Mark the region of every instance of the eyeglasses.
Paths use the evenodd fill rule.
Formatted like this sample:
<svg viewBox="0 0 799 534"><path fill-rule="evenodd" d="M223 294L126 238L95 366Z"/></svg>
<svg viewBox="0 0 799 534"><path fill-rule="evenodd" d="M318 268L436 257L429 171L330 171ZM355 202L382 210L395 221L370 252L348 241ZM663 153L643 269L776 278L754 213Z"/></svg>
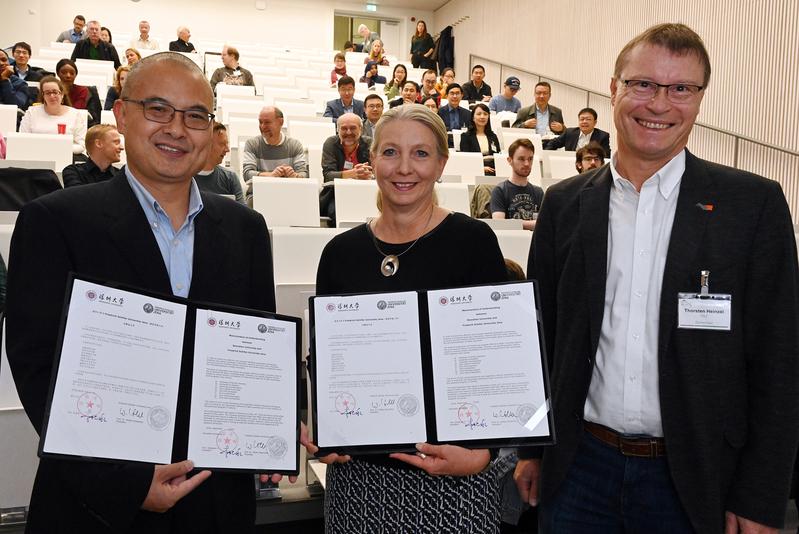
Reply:
<svg viewBox="0 0 799 534"><path fill-rule="evenodd" d="M143 109L144 117L148 120L159 123L166 124L172 121L176 112L183 113L183 123L187 128L197 130L205 130L210 126L215 117L214 114L200 110L184 110L178 109L171 105L157 100L137 100L124 98L123 101L134 103L141 105Z"/></svg>
<svg viewBox="0 0 799 534"><path fill-rule="evenodd" d="M651 99L655 97L660 88L665 88L667 99L673 103L685 103L690 101L698 95L704 88L703 86L682 83L672 84L660 84L652 81L644 80L621 80L631 92L635 98L644 99Z"/></svg>
<svg viewBox="0 0 799 534"><path fill-rule="evenodd" d="M385 106L381 103L377 104L370 104L366 106L366 109L371 110L383 109L384 107Z"/></svg>
<svg viewBox="0 0 799 534"><path fill-rule="evenodd" d="M48 91L43 91L43 95L46 96L58 96L62 94L63 93L59 90L46 90Z"/></svg>
<svg viewBox="0 0 799 534"><path fill-rule="evenodd" d="M595 162L602 163L604 162L604 159L600 157L596 156L585 156L580 159L584 163L591 163Z"/></svg>

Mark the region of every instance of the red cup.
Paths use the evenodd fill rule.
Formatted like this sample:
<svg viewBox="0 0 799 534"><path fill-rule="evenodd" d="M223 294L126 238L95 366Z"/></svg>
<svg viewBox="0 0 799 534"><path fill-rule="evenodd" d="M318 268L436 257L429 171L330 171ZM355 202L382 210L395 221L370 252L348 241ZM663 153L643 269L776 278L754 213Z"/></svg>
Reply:
<svg viewBox="0 0 799 534"><path fill-rule="evenodd" d="M60 123L57 126L58 134L66 134L66 124Z"/></svg>

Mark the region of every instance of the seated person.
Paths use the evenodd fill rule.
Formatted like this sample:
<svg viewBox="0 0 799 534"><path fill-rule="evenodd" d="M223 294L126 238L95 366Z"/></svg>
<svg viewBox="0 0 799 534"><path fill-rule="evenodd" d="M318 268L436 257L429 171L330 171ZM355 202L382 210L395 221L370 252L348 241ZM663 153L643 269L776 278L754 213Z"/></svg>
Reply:
<svg viewBox="0 0 799 534"><path fill-rule="evenodd" d="M158 50L159 45L157 40L150 38L149 34L150 32L150 23L144 20L139 22L138 26L139 32L139 37L131 40L130 45L131 49L154 50Z"/></svg>
<svg viewBox="0 0 799 534"><path fill-rule="evenodd" d="M511 165L512 173L511 177L497 185L491 193L490 211L493 219L522 219L524 229L534 230L537 214L540 208L544 193L542 188L529 183L528 179L534 163L534 146L529 139L523 138L513 142L508 149L508 161Z"/></svg>
<svg viewBox="0 0 799 534"><path fill-rule="evenodd" d="M576 155L576 161L575 166L578 173L582 173L594 169L598 168L604 165L605 156L604 147L593 141L577 150Z"/></svg>
<svg viewBox="0 0 799 534"><path fill-rule="evenodd" d="M246 196L249 203L252 195L250 182L254 176L286 177L295 178L308 178L307 162L304 148L300 141L295 139L286 137L282 130L284 122L284 116L281 110L273 106L266 106L260 111L258 119L261 136L249 139L246 143L242 154L243 172L247 190Z"/></svg>
<svg viewBox="0 0 799 534"><path fill-rule="evenodd" d="M342 49L342 53L346 54L348 52L354 52L356 47L355 46L351 41L346 41L343 46Z"/></svg>
<svg viewBox="0 0 799 534"><path fill-rule="evenodd" d="M114 65L114 69L118 68L121 64L117 51L110 42L103 41L101 33L101 26L98 21L92 20L87 23L86 37L76 43L71 56L71 60L80 59L87 59L112 61Z"/></svg>
<svg viewBox="0 0 799 534"><path fill-rule="evenodd" d="M335 54L334 59L334 68L331 72L330 80L332 86L335 86L341 77L347 76L346 67L346 57L344 53L339 52Z"/></svg>
<svg viewBox="0 0 799 534"><path fill-rule="evenodd" d="M221 166L225 156L229 151L229 141L226 126L216 121L213 124L213 131L211 141L211 147L208 152L203 170L194 175L194 179L201 191L234 196L236 201L244 204L244 197L239 178L236 173Z"/></svg>
<svg viewBox="0 0 799 534"><path fill-rule="evenodd" d="M32 102L31 95L28 89L27 83L14 73L14 68L9 63L9 59L4 50L0 49L0 103L8 105L15 105L23 110L27 109Z"/></svg>
<svg viewBox="0 0 799 534"><path fill-rule="evenodd" d="M450 67L445 67L441 72L439 80L436 83L434 88L439 95L446 95L448 85L455 82L455 73L454 69Z"/></svg>
<svg viewBox="0 0 799 534"><path fill-rule="evenodd" d="M391 80L384 86L384 93L388 101L389 101L399 96L402 89L402 87L407 79L407 68L402 64L398 64L394 67Z"/></svg>
<svg viewBox="0 0 799 534"><path fill-rule="evenodd" d="M375 126L382 115L384 110L384 103L382 98L378 94L368 94L364 101L366 116L363 122L362 135L372 138Z"/></svg>
<svg viewBox="0 0 799 534"><path fill-rule="evenodd" d="M372 61L376 62L378 65L387 66L389 65L389 61L384 55L383 43L379 38L373 41L371 49L368 56L364 59L364 63Z"/></svg>
<svg viewBox="0 0 799 534"><path fill-rule="evenodd" d="M434 113L438 113L439 107L434 96L427 96L422 98L421 104L427 107Z"/></svg>
<svg viewBox="0 0 799 534"><path fill-rule="evenodd" d="M439 108L438 113L445 125L448 132L448 137L449 147L453 149L453 138L451 132L454 130L460 130L469 126L471 122L471 115L468 109L461 107L460 103L462 99L462 91L461 87L458 83L452 82L447 87L446 95L447 103Z"/></svg>
<svg viewBox="0 0 799 534"><path fill-rule="evenodd" d="M65 134L71 136L73 140L73 154L84 154L87 126L86 122L78 111L69 105L70 101L64 86L60 80L53 76L45 76L40 83L39 106L30 106L22 120L19 131L23 133Z"/></svg>
<svg viewBox="0 0 799 534"><path fill-rule="evenodd" d="M335 123L338 118L346 113L354 113L363 119L365 116L364 106L362 101L354 99L355 87L355 80L349 76L344 76L338 80L337 85L340 98L327 102L326 109L323 115L325 117L330 117Z"/></svg>
<svg viewBox="0 0 799 534"><path fill-rule="evenodd" d="M463 97L469 102L489 102L492 96L492 90L490 86L483 81L485 76L485 68L481 65L475 65L472 69L471 80L462 85Z"/></svg>
<svg viewBox="0 0 799 534"><path fill-rule="evenodd" d="M77 14L73 20L73 28L61 32L55 41L57 42L70 43L75 43L84 38L86 33L84 28L86 23L85 17Z"/></svg>
<svg viewBox="0 0 799 534"><path fill-rule="evenodd" d="M32 66L28 64L32 51L31 46L25 42L16 42L12 48L12 54L15 62L14 67L14 73L21 79L27 82L40 81L42 77L48 74L44 69Z"/></svg>
<svg viewBox="0 0 799 534"><path fill-rule="evenodd" d="M224 66L216 69L210 79L210 83L215 92L216 85L221 82L227 85L254 86L253 74L239 65L239 59L240 55L237 49L229 45L225 45L222 50L221 56Z"/></svg>
<svg viewBox="0 0 799 534"><path fill-rule="evenodd" d="M369 158L370 138L362 136L362 121L356 114L348 113L341 116L337 121L338 134L330 137L325 141L322 151L322 169L325 182L330 182L337 178L366 179L371 179L373 174Z"/></svg>
<svg viewBox="0 0 799 534"><path fill-rule="evenodd" d="M93 93L88 87L75 84L74 81L78 73L77 65L72 59L60 59L56 66L56 74L63 84L69 96L71 106L77 109L85 109L89 112L88 123L89 127L100 123L101 115L101 111L99 97L96 96L96 89Z"/></svg>
<svg viewBox="0 0 799 534"><path fill-rule="evenodd" d="M593 108L582 108L578 114L578 121L579 127L573 128L567 128L565 132L561 135L544 143L544 148L550 150L556 150L560 148L570 151L576 150L586 145L590 142L595 142L601 145L605 152L606 157L610 157L610 138L609 133L595 127L597 120L597 113Z"/></svg>
<svg viewBox="0 0 799 534"><path fill-rule="evenodd" d="M423 72L422 85L419 98L420 102L427 97L434 97L437 105L440 105L441 96L435 89L436 73L433 69Z"/></svg>
<svg viewBox="0 0 799 534"><path fill-rule="evenodd" d="M197 52L194 46L189 40L191 36L190 31L186 26L180 26L177 30L177 35L178 39L169 43L169 51L188 53L197 53Z"/></svg>
<svg viewBox="0 0 799 534"><path fill-rule="evenodd" d="M129 48L125 50L125 56L128 66L131 66L142 59L141 53L135 48Z"/></svg>
<svg viewBox="0 0 799 534"><path fill-rule="evenodd" d="M120 161L120 155L123 149L120 135L115 126L106 124L92 126L86 133L85 144L89 159L84 163L71 164L63 169L62 174L64 187L71 187L101 182L111 179L118 171L112 164Z"/></svg>
<svg viewBox="0 0 799 534"><path fill-rule="evenodd" d="M484 162L484 171L486 176L495 176L495 168L493 154L501 151L500 144L498 138L491 128L489 119L491 115L486 104L482 103L477 103L472 110L471 117L471 123L468 130L461 135L460 142L460 152L478 152L482 153Z"/></svg>
<svg viewBox="0 0 799 534"><path fill-rule="evenodd" d="M534 88L534 92L535 104L519 109L513 128L527 128L534 129L539 135L548 135L552 133L559 134L564 132L565 126L561 109L549 104L551 93L551 85L545 81L539 81Z"/></svg>
<svg viewBox="0 0 799 534"><path fill-rule="evenodd" d="M372 45L375 41L380 39L378 32L372 32L365 24L360 24L358 30L359 35L363 36L363 41L361 45L356 45L356 50L360 52L370 53Z"/></svg>
<svg viewBox="0 0 799 534"><path fill-rule="evenodd" d="M378 74L378 63L374 61L370 61L365 65L364 74L359 81L367 84L368 88L373 88L375 84L386 84L386 79Z"/></svg>
<svg viewBox="0 0 799 534"><path fill-rule="evenodd" d="M515 96L520 88L520 79L514 76L508 77L503 85L503 90L501 94L495 96L489 101L489 110L496 112L510 111L516 114L522 106L520 101Z"/></svg>
<svg viewBox="0 0 799 534"><path fill-rule="evenodd" d="M415 82L408 80L403 85L401 92L401 96L389 102L389 107L392 108L399 106L399 105L419 103L419 86Z"/></svg>
<svg viewBox="0 0 799 534"><path fill-rule="evenodd" d="M115 74L113 86L108 88L103 110L112 110L114 103L119 97L123 88L128 74L130 70L130 66L124 65L118 68Z"/></svg>

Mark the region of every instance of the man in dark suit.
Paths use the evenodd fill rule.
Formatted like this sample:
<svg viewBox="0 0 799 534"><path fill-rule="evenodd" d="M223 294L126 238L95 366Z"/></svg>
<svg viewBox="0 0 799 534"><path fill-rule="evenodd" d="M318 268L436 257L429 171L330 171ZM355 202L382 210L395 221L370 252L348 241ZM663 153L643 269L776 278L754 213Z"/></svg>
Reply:
<svg viewBox="0 0 799 534"><path fill-rule="evenodd" d="M534 236L527 273L538 280L550 369L557 444L543 453L543 466L533 450L523 450L515 475L524 500L537 502L539 477L542 532L776 533L784 520L793 461L797 448L799 421L799 272L792 220L779 183L696 158L685 149L710 77L710 61L701 38L684 24L661 24L634 38L618 55L610 88L618 145L611 164L557 184L547 191Z"/></svg>
<svg viewBox="0 0 799 534"><path fill-rule="evenodd" d="M77 59L87 59L112 61L115 69L119 68L121 64L116 48L100 39L100 23L97 21L90 21L87 25L87 37L77 42L73 50L71 57L73 61Z"/></svg>
<svg viewBox="0 0 799 534"><path fill-rule="evenodd" d="M331 118L334 123L338 118L346 113L353 113L359 116L363 120L366 116L363 102L354 98L355 88L355 82L353 78L349 76L342 76L337 83L338 91L340 95L340 99L328 101L323 116Z"/></svg>
<svg viewBox="0 0 799 534"><path fill-rule="evenodd" d="M560 108L550 105L549 101L551 97L551 85L545 81L539 81L534 88L534 93L535 103L519 110L515 121L512 126L515 128L528 128L536 130L536 132L542 135L553 133L560 134L564 132L565 128L562 111Z"/></svg>
<svg viewBox="0 0 799 534"><path fill-rule="evenodd" d="M193 299L272 311L275 306L269 238L263 217L241 205L218 195L200 193L192 178L202 167L211 144L213 93L202 72L187 57L167 52L146 57L131 72L114 110L119 130L126 138L128 168L109 181L62 190L29 203L20 212L12 241L7 307L8 357L22 403L37 432L41 432L68 271ZM26 532L58 532L105 533L109 532L186 533L252 532L254 525L254 487L251 475L204 471L193 475L190 460L167 465L121 464L42 458L34 486ZM183 356L173 459L187 446L191 356Z"/></svg>
<svg viewBox="0 0 799 534"><path fill-rule="evenodd" d="M566 129L565 133L557 137L544 143L544 148L550 150L556 150L560 148L564 148L569 151L575 151L591 142L596 142L605 150L605 157L609 157L610 153L610 138L609 133L596 128L597 114L595 110L591 108L584 108L579 112L578 117L579 127Z"/></svg>
<svg viewBox="0 0 799 534"><path fill-rule="evenodd" d="M40 81L47 73L44 69L32 66L28 63L32 52L31 46L25 42L16 42L12 48L12 53L14 60L14 73L19 77L27 82L31 82Z"/></svg>
<svg viewBox="0 0 799 534"><path fill-rule="evenodd" d="M471 122L471 114L468 109L461 107L460 104L463 95L461 86L455 82L447 86L446 93L447 104L439 108L438 113L445 125L448 133L448 146L453 149L453 143L452 130L460 130L464 128L468 128Z"/></svg>

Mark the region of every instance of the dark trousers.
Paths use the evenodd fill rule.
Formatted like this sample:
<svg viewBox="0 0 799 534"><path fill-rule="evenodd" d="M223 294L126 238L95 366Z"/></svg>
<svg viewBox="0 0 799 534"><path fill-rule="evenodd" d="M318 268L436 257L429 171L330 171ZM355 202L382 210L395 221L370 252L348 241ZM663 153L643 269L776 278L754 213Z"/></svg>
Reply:
<svg viewBox="0 0 799 534"><path fill-rule="evenodd" d="M689 533L693 530L670 478L666 457L652 458L628 457L586 432L565 479L552 498L543 503L540 512L540 532L550 534L568 533L572 534L639 533L653 534L658 533L670 534Z"/></svg>

